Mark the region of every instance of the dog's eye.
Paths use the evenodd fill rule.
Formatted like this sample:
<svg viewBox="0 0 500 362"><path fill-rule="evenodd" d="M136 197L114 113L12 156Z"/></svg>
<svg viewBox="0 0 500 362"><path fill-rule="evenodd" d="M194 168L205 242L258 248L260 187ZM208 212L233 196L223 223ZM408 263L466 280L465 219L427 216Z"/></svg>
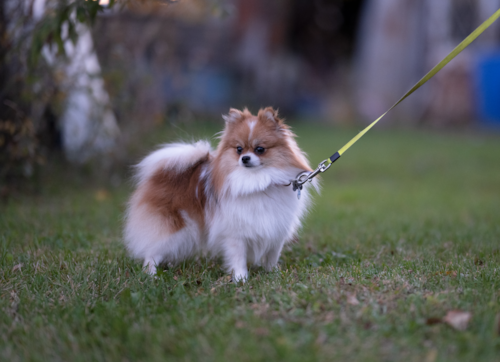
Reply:
<svg viewBox="0 0 500 362"><path fill-rule="evenodd" d="M241 153L243 150L243 148L239 146L237 148L236 146L237 153L240 154L241 154Z"/></svg>
<svg viewBox="0 0 500 362"><path fill-rule="evenodd" d="M260 147L256 147L255 149L255 153L259 155L263 154L265 150L264 148L259 146Z"/></svg>

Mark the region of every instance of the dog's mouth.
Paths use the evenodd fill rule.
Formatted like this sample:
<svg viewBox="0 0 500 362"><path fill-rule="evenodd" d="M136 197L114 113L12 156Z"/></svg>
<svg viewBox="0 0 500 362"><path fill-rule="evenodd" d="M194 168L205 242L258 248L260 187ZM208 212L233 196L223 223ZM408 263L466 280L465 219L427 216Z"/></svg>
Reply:
<svg viewBox="0 0 500 362"><path fill-rule="evenodd" d="M264 165L261 163L257 164L249 163L241 163L241 166L245 168L251 168L253 169L260 168Z"/></svg>

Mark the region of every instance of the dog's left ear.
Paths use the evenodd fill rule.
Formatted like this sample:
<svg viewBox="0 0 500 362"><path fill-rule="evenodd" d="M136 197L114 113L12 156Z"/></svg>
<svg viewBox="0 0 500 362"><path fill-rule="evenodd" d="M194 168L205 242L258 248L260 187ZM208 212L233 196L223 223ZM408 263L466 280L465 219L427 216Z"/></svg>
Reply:
<svg viewBox="0 0 500 362"><path fill-rule="evenodd" d="M229 111L228 115L224 115L222 116L226 123L226 124L235 123L244 119L249 110L245 109L243 112L237 109L231 108Z"/></svg>
<svg viewBox="0 0 500 362"><path fill-rule="evenodd" d="M271 107L266 107L265 109L261 109L258 114L258 117L265 120L274 122L278 124L278 125L282 125L284 123L283 119L279 118L278 114L278 110L275 110Z"/></svg>

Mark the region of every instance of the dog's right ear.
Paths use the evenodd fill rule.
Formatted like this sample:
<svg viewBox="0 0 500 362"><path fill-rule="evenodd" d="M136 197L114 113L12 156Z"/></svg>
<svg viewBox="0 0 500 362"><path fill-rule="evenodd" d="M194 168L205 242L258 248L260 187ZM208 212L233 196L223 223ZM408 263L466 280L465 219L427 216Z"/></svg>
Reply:
<svg viewBox="0 0 500 362"><path fill-rule="evenodd" d="M228 115L224 115L222 116L226 123L226 124L233 123L234 123L243 119L243 112L233 108L232 107L229 111Z"/></svg>

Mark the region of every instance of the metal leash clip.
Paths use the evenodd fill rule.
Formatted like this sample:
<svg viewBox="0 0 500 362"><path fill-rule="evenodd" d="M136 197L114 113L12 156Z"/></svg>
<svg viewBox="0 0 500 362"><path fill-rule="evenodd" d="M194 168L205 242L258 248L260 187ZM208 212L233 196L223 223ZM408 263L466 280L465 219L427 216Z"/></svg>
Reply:
<svg viewBox="0 0 500 362"><path fill-rule="evenodd" d="M307 172L309 171L302 172L297 175L296 179L292 181L293 191L298 191L297 196L300 200L301 192L303 186L307 181L311 182L313 178L319 174L324 172L331 167L332 163L328 163L329 159L324 159L313 172Z"/></svg>

